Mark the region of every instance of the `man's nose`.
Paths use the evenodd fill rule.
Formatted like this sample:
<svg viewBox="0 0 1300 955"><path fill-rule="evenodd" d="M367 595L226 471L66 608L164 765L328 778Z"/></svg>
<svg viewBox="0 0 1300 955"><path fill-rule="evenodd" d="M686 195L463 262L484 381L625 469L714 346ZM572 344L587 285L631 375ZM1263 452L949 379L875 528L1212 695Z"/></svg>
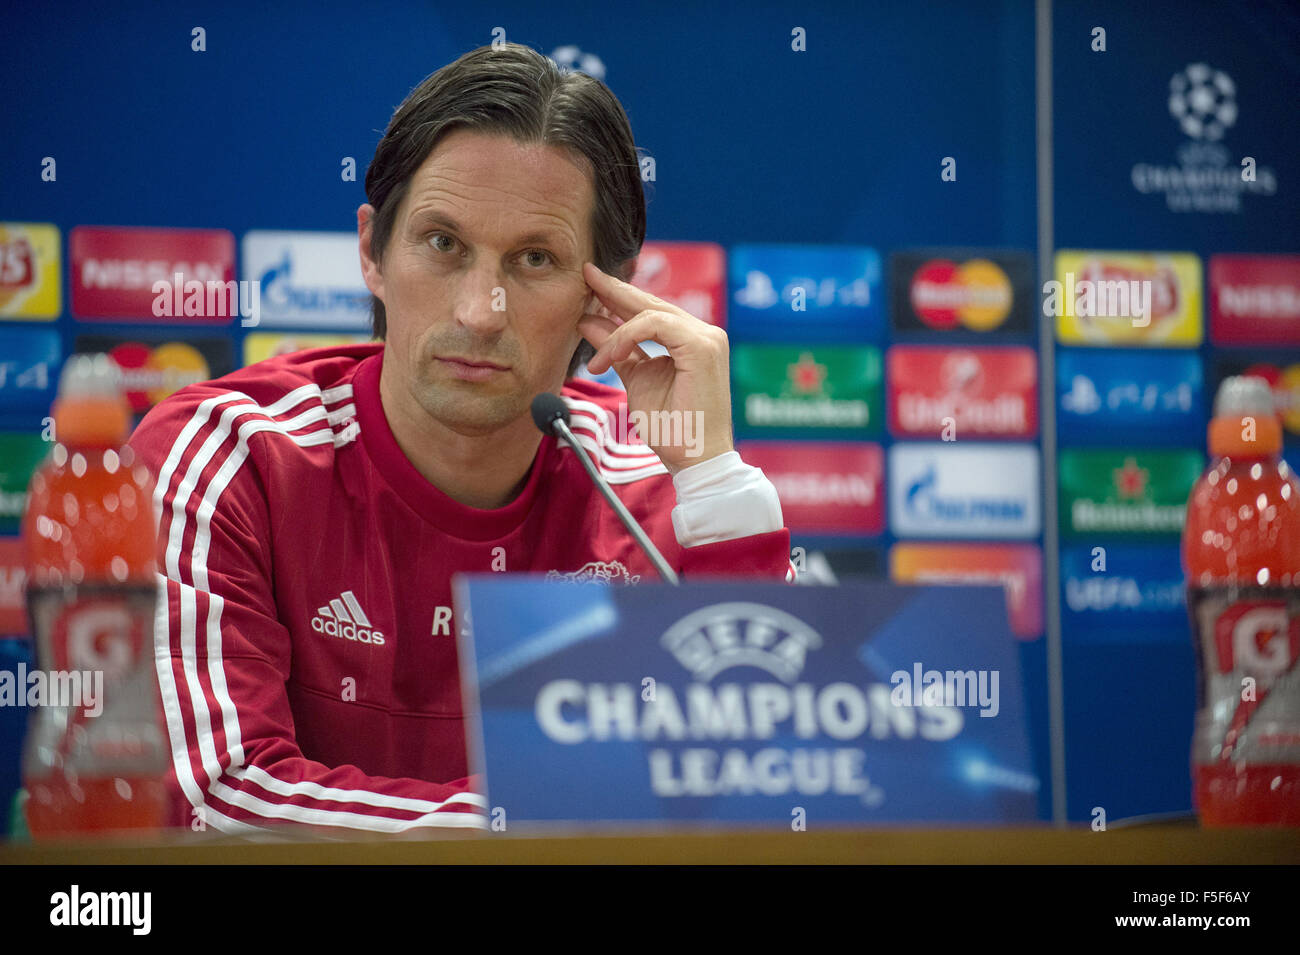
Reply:
<svg viewBox="0 0 1300 955"><path fill-rule="evenodd" d="M463 326L481 335L492 335L502 330L507 324L507 308L505 276L496 264L484 263L474 265L467 269L455 293L454 314L456 321Z"/></svg>

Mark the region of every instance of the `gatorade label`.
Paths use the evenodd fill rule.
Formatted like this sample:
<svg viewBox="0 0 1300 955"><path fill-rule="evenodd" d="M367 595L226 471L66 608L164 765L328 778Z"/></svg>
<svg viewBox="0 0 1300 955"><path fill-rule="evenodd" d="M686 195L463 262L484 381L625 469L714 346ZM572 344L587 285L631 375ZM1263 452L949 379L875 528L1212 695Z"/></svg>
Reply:
<svg viewBox="0 0 1300 955"><path fill-rule="evenodd" d="M1199 659L1199 706L1194 751L1197 763L1242 762L1300 762L1300 672L1296 669L1300 653L1300 594L1278 588L1220 587L1194 590L1188 595Z"/></svg>
<svg viewBox="0 0 1300 955"><path fill-rule="evenodd" d="M32 588L27 598L37 644L36 657L40 670L26 674L24 693L26 704L40 707L29 725L29 774L62 767L85 777L111 774L148 776L166 771L168 749L162 730L161 707L153 656L153 633L156 593L152 587Z"/></svg>

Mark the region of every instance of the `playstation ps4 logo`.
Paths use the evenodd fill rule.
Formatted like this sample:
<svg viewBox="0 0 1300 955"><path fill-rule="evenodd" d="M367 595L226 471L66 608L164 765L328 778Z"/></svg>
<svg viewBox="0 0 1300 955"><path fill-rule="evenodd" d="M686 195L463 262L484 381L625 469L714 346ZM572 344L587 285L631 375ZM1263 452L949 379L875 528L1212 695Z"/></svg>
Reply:
<svg viewBox="0 0 1300 955"><path fill-rule="evenodd" d="M807 652L821 647L823 641L819 634L797 617L766 605L744 602L731 602L702 608L681 619L664 633L659 643L698 679L707 682L722 672L733 667L748 666L759 668L788 683L793 683L804 668Z"/></svg>

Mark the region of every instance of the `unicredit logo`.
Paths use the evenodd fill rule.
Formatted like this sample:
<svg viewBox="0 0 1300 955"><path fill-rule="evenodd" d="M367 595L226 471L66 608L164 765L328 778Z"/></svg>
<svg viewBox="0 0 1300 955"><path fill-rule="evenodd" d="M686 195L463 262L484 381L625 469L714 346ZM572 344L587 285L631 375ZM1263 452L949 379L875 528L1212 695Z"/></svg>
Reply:
<svg viewBox="0 0 1300 955"><path fill-rule="evenodd" d="M371 628L371 624L352 591L344 591L338 598L331 600L328 605L320 607L311 621L312 629L319 633L377 646L385 645L385 636L379 631Z"/></svg>

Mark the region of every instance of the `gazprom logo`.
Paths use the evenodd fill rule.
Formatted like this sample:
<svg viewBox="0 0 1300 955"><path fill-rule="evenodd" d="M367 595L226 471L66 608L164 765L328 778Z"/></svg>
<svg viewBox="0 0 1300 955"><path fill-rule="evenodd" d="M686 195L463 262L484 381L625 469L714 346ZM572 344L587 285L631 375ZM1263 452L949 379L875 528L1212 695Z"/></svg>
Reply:
<svg viewBox="0 0 1300 955"><path fill-rule="evenodd" d="M908 509L926 519L936 521L960 521L977 518L985 518L994 520L1021 521L1024 515L1025 504L1022 500L1008 497L986 496L941 496L937 491L938 481L935 465L931 466L908 487L906 494L906 505Z"/></svg>
<svg viewBox="0 0 1300 955"><path fill-rule="evenodd" d="M888 495L891 529L898 536L946 536L1011 538L1037 536L1040 526L1039 461L1037 448L1030 445L955 447L936 444L910 443L893 447L889 462L890 486Z"/></svg>
<svg viewBox="0 0 1300 955"><path fill-rule="evenodd" d="M697 679L707 682L728 669L741 666L757 667L788 683L793 683L805 667L807 651L821 648L823 641L819 634L796 616L765 605L746 602L730 602L703 608L684 617L667 630L659 642Z"/></svg>
<svg viewBox="0 0 1300 955"><path fill-rule="evenodd" d="M245 278L260 283L262 320L284 326L329 326L361 329L367 325L370 297L357 258L355 233L252 230L244 236L242 247L242 272Z"/></svg>
<svg viewBox="0 0 1300 955"><path fill-rule="evenodd" d="M356 312L368 307L368 301L361 292L353 289L337 287L313 286L299 283L294 280L294 258L290 249L285 246L279 261L267 268L260 277L261 286L270 305L279 312L318 313Z"/></svg>

